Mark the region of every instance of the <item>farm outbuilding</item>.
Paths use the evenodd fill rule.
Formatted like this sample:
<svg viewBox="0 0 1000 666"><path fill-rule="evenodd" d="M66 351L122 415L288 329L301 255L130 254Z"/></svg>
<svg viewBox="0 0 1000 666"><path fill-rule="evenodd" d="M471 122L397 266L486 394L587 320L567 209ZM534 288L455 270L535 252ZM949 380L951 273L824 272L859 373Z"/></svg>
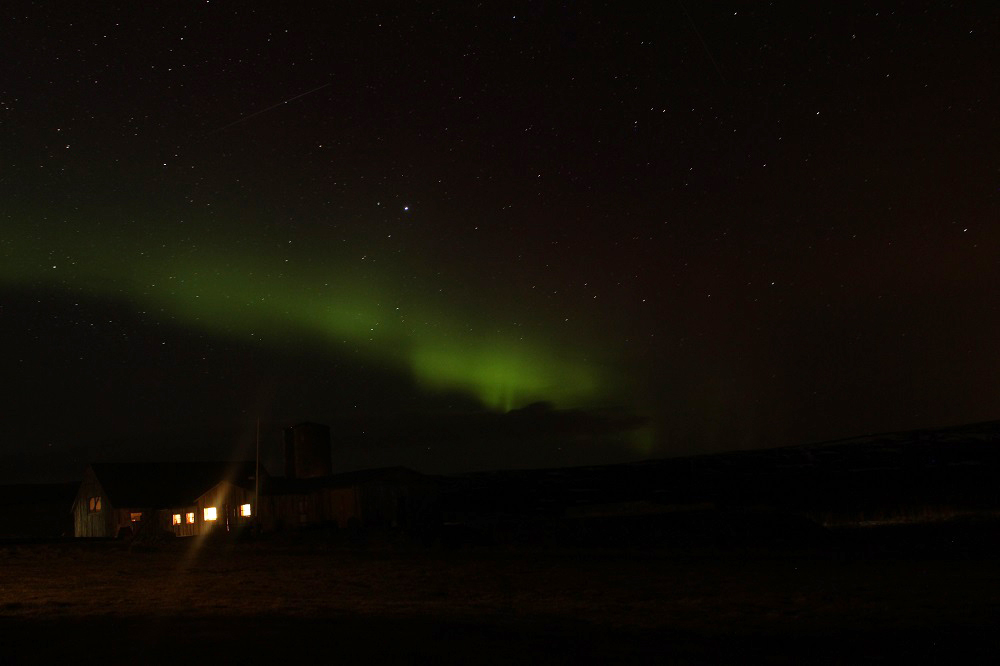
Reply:
<svg viewBox="0 0 1000 666"><path fill-rule="evenodd" d="M322 477L302 478L270 477L262 468L259 489L255 483L255 465L253 461L221 463L95 463L86 469L72 508L75 537L105 537L130 536L139 533L171 533L177 536L194 536L214 530L238 531L253 524L266 531L319 526L382 528L403 528L420 524L430 516L439 490L433 479L403 467L359 471Z"/></svg>
<svg viewBox="0 0 1000 666"><path fill-rule="evenodd" d="M274 478L269 479L267 494L261 496L261 512L262 528L267 530L322 525L343 527L353 526L373 528L399 528L408 527L425 520L431 512L438 493L437 483L431 478L403 466L359 471L310 479Z"/></svg>
<svg viewBox="0 0 1000 666"><path fill-rule="evenodd" d="M78 537L113 537L141 532L168 532L180 536L191 536L217 529L233 530L250 525L255 511L256 464L252 461L230 462L148 463L94 463L87 468L73 504L74 535Z"/></svg>
<svg viewBox="0 0 1000 666"><path fill-rule="evenodd" d="M440 490L438 480L403 467L396 467L332 474L330 427L319 423L303 423L284 429L285 477L271 477L261 466L259 479L254 477L259 465L253 461L169 463L96 463L87 468L73 504L74 535L80 537L112 537L155 532L194 537L215 530L238 531L251 525L264 531L325 526L379 528L405 528L426 522L433 513Z"/></svg>

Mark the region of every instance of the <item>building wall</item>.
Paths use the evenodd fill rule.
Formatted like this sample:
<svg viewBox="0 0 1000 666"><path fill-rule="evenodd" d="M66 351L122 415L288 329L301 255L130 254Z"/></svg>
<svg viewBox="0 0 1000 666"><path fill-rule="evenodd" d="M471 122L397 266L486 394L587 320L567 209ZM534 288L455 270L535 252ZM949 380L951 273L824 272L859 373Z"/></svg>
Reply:
<svg viewBox="0 0 1000 666"><path fill-rule="evenodd" d="M265 530L277 530L315 525L336 525L341 528L356 524L368 527L407 527L417 523L429 514L431 504L436 494L429 486L371 482L344 486L317 489L307 493L291 493L261 497L261 527Z"/></svg>
<svg viewBox="0 0 1000 666"><path fill-rule="evenodd" d="M292 493L261 496L261 528L268 531L319 525L336 525L342 528L347 527L352 518L361 519L359 498L357 488L353 486L345 487L320 489L305 493Z"/></svg>
<svg viewBox="0 0 1000 666"><path fill-rule="evenodd" d="M258 507L254 506L254 493L224 480L199 497L193 505L176 506L159 510L157 516L159 528L180 537L186 537L206 534L219 529L232 531L245 528L253 524ZM217 518L213 521L205 521L205 508L215 507ZM251 504L251 516L245 517L241 515L240 509L243 504ZM186 518L188 513L194 513L194 523L187 523ZM173 524L173 518L175 514L180 516L181 522L178 526Z"/></svg>
<svg viewBox="0 0 1000 666"><path fill-rule="evenodd" d="M330 521L321 504L317 503L315 493L296 493L265 496L261 496L261 527L266 530L279 530L321 524Z"/></svg>
<svg viewBox="0 0 1000 666"><path fill-rule="evenodd" d="M435 494L427 487L393 483L368 482L348 486L324 488L311 493L308 498L310 506L309 523L336 523L341 529L353 523L367 527L405 527L428 513L428 507Z"/></svg>
<svg viewBox="0 0 1000 666"><path fill-rule="evenodd" d="M365 526L376 527L405 527L410 525L417 516L423 513L423 507L432 495L427 488L402 484L391 484L371 483L362 485L358 490L360 501L360 519Z"/></svg>
<svg viewBox="0 0 1000 666"><path fill-rule="evenodd" d="M324 489L316 493L315 500L329 523L337 522L338 527L345 528L354 520L360 522L362 520L360 495L356 486Z"/></svg>
<svg viewBox="0 0 1000 666"><path fill-rule="evenodd" d="M117 535L115 511L103 488L90 467L85 470L73 507L74 537L113 537ZM91 511L89 501L91 497L101 497L101 511Z"/></svg>
<svg viewBox="0 0 1000 666"><path fill-rule="evenodd" d="M222 481L197 499L195 506L196 522L195 534L203 534L219 529L232 531L252 526L254 519L254 514L261 508L254 505L254 491L242 488L227 481ZM217 519L213 521L204 521L204 508L215 507L217 511ZM251 516L245 517L240 515L240 507L244 504L251 504Z"/></svg>
<svg viewBox="0 0 1000 666"><path fill-rule="evenodd" d="M158 510L158 517L160 529L167 532L171 532L176 536L180 537L195 536L200 533L200 518L197 505L190 505ZM180 525L174 525L172 519L175 514L180 516L181 521ZM195 522L187 524L186 519L188 513L193 513Z"/></svg>
<svg viewBox="0 0 1000 666"><path fill-rule="evenodd" d="M157 519L157 513L155 509L140 507L129 507L127 508L115 508L111 515L113 519L111 529L109 536L116 536L124 529L132 536L136 534L142 528L146 527L145 523ZM134 521L131 516L135 513L141 514L140 520Z"/></svg>

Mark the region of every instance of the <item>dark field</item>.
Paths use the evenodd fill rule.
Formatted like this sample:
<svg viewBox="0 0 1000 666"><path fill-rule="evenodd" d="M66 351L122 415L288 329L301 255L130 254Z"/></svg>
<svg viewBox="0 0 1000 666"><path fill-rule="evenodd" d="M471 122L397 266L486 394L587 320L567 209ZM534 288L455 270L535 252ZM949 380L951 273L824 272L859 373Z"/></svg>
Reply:
<svg viewBox="0 0 1000 666"><path fill-rule="evenodd" d="M682 663L728 662L815 663L984 661L997 654L996 619L1000 614L1000 573L990 540L978 538L984 527L968 527L894 534L885 531L842 534L823 547L703 547L620 550L378 547L354 548L306 542L203 544L187 541L146 546L107 542L0 545L0 664L109 660L121 663L256 663L315 662L426 663L593 662Z"/></svg>

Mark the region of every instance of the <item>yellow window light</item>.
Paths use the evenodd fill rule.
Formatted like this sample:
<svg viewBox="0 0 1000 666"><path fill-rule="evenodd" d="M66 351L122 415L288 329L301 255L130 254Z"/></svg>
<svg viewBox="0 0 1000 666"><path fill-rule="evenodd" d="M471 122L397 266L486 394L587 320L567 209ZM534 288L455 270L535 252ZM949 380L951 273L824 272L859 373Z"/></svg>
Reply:
<svg viewBox="0 0 1000 666"><path fill-rule="evenodd" d="M195 513L193 512L190 512L186 513L186 522L189 524L194 524L195 522Z"/></svg>
<svg viewBox="0 0 1000 666"><path fill-rule="evenodd" d="M240 510L240 515L244 517L249 517L252 515L251 510L251 504L247 503L241 505Z"/></svg>
<svg viewBox="0 0 1000 666"><path fill-rule="evenodd" d="M213 521L217 520L217 511L216 507L206 507L203 511L205 521Z"/></svg>
<svg viewBox="0 0 1000 666"><path fill-rule="evenodd" d="M172 517L172 525L180 525L181 523L181 514L173 514Z"/></svg>

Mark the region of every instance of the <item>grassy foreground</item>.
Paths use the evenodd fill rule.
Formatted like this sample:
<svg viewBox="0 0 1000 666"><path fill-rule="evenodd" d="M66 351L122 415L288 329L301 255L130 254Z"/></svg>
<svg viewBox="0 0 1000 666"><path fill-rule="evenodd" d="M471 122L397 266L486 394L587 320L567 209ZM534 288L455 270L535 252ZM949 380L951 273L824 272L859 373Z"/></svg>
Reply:
<svg viewBox="0 0 1000 666"><path fill-rule="evenodd" d="M1000 568L990 550L952 550L944 542L926 550L892 539L821 548L721 548L651 549L351 548L303 542L202 544L187 540L143 547L111 542L0 545L0 664L50 663L68 659L122 663L224 662L261 663L290 659L308 663L710 663L714 662L827 663L952 661L956 656L981 660L997 654L996 617L1000 616Z"/></svg>

